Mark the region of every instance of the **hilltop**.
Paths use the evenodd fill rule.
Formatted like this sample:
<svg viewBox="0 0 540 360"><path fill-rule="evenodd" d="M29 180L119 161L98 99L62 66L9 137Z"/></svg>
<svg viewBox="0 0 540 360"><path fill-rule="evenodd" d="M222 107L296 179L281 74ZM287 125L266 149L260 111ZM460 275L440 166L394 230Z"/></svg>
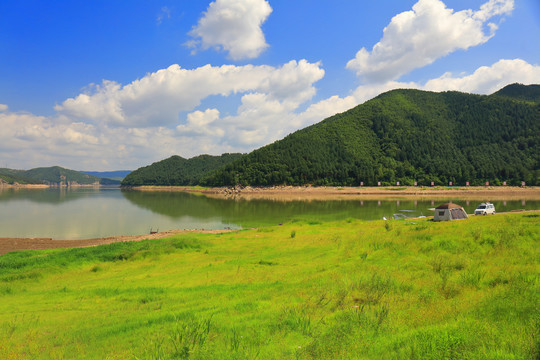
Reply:
<svg viewBox="0 0 540 360"><path fill-rule="evenodd" d="M513 99L539 103L540 101L540 85L524 85L515 83L507 86L492 95L501 96Z"/></svg>
<svg viewBox="0 0 540 360"><path fill-rule="evenodd" d="M282 184L293 185L328 185L341 186L376 185L380 181L384 186L399 183L407 185L433 183L444 185L450 183L464 185L468 180L472 186L488 181L495 186L503 181L516 185L524 181L529 185L540 185L540 86L512 84L491 95L476 95L452 91L439 93L409 89L389 91L348 111L333 116L319 123L293 133L281 140L254 151L202 179L202 185L213 186L248 185L265 186Z"/></svg>

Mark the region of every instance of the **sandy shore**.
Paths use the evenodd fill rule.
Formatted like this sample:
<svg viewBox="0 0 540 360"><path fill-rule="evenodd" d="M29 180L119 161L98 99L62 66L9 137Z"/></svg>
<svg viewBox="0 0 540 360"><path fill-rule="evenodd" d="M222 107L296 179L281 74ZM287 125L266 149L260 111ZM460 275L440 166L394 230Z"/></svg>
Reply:
<svg viewBox="0 0 540 360"><path fill-rule="evenodd" d="M366 199L393 198L397 199L406 198L453 198L458 197L462 199L489 201L500 200L540 200L540 187L513 187L509 186L489 187L414 187L410 186L396 187L315 187L308 186L304 187L287 186L230 188L214 188L163 186L140 186L131 189L139 191L176 191L194 193L200 193L208 196L222 198L267 199L284 201L291 200L323 200L361 198Z"/></svg>
<svg viewBox="0 0 540 360"><path fill-rule="evenodd" d="M45 189L50 187L49 185L43 184L21 184L15 183L17 184L0 183L0 190L3 189Z"/></svg>
<svg viewBox="0 0 540 360"><path fill-rule="evenodd" d="M128 241L138 241L150 239L158 239L172 236L178 234L184 234L192 232L205 233L219 233L231 231L232 230L171 230L152 234L131 236L121 236L81 240L54 240L50 238L0 238L0 255L13 251L26 250L36 250L62 248L87 247Z"/></svg>

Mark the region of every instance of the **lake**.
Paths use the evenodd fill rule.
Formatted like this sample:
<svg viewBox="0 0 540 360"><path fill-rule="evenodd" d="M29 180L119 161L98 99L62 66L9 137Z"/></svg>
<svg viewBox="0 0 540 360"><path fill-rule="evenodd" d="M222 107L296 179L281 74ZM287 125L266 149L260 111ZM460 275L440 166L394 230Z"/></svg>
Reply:
<svg viewBox="0 0 540 360"><path fill-rule="evenodd" d="M235 229L278 224L296 219L322 221L352 218L370 220L394 216L433 216L433 211L427 210L450 200L461 205L470 215L481 201L465 200L454 198L431 200L391 200L387 198L379 200L314 200L296 201L225 199L212 198L202 195L178 192L158 192L124 191L117 188L101 188L0 189L0 237L43 237L57 239L82 239L126 235L138 235L156 231L176 229ZM509 211L517 209L540 209L540 200L517 199L494 201L497 212Z"/></svg>

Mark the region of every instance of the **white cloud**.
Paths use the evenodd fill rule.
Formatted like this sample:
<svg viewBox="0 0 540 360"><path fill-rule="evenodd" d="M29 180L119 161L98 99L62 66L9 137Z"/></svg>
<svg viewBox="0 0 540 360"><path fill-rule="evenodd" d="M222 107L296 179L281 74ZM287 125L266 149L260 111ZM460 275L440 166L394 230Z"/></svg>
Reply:
<svg viewBox="0 0 540 360"><path fill-rule="evenodd" d="M353 93L353 97L357 100L358 103L362 103L377 96L381 93L396 89L422 88L419 84L412 82L407 83L394 81L387 81L389 82L382 83L362 85L355 89Z"/></svg>
<svg viewBox="0 0 540 360"><path fill-rule="evenodd" d="M246 149L259 146L273 141L280 137L282 132L287 126L287 120L296 107L291 105L287 100L283 101L276 99L269 95L261 93L246 94L242 98L242 102L237 111L237 115L224 118L223 123L227 137L226 141L243 149Z"/></svg>
<svg viewBox="0 0 540 360"><path fill-rule="evenodd" d="M221 49L228 52L230 57L235 60L254 58L258 57L268 46L263 33L261 27L271 13L272 9L266 0L217 0L210 4L207 10L190 33L190 35L196 39L189 42L188 46L205 50L210 48Z"/></svg>
<svg viewBox="0 0 540 360"><path fill-rule="evenodd" d="M2 112L0 116L0 125L3 129L0 133L0 150L4 161L10 164L17 164L17 168L26 168L40 166L69 164L73 166L87 159L94 161L101 155L105 158L110 158L110 150L100 147L102 143L96 128L91 125L80 123L73 123L69 124L57 123L54 119L27 113Z"/></svg>
<svg viewBox="0 0 540 360"><path fill-rule="evenodd" d="M201 111L195 111L187 115L187 123L179 125L176 128L177 132L183 136L214 136L221 137L225 134L223 130L210 124L212 124L219 120L220 114L219 110L215 109L208 109L203 112Z"/></svg>
<svg viewBox="0 0 540 360"><path fill-rule="evenodd" d="M117 168L134 168L176 154L188 157L205 152L216 154L234 151L248 151L280 137L285 128L295 130L294 113L301 104L311 99L315 92L314 83L325 75L320 63L310 63L305 60L289 62L279 67L246 65L242 66L227 65L216 67L208 65L191 70L183 69L176 65L149 74L124 86L112 81L105 81L99 85L91 85L88 92L66 100L55 107L57 114L52 117L41 117L30 114L0 112L0 126L3 130L0 136L1 145L14 149L41 148L46 150L32 154L19 155L34 166L49 163L47 159L56 158L61 164L79 169L83 166L88 169ZM214 95L227 97L235 94L241 94L241 104L234 115L221 116L219 108L196 109L203 100ZM84 157L84 162L72 160L77 156Z"/></svg>
<svg viewBox="0 0 540 360"><path fill-rule="evenodd" d="M512 13L514 0L491 0L481 6L479 11L467 10L456 12L452 9L448 9L441 0L419 0L410 11L403 12L393 17L389 25L384 29L382 39L373 48L370 53L365 47L358 51L355 58L347 62L347 68L355 71L357 75L367 83L384 83L388 81L395 80L414 69L431 64L437 59L459 49L464 50L484 43L492 37L497 28L495 24L485 22L494 16ZM490 29L488 33L484 32L486 24Z"/></svg>
<svg viewBox="0 0 540 360"><path fill-rule="evenodd" d="M428 81L423 87L425 90L438 91L452 90L482 94L490 94L511 83L534 84L540 83L540 66L536 65L532 65L521 59L507 60L503 59L490 66L483 66L479 68L472 74L460 77L455 77L450 73L446 73L439 78Z"/></svg>
<svg viewBox="0 0 540 360"><path fill-rule="evenodd" d="M208 65L191 70L183 69L177 64L150 74L125 86L109 81L93 87L93 93L86 93L66 100L54 109L67 116L97 123L105 123L111 126L138 127L167 126L177 123L180 112L191 111L200 104L202 100L212 95L228 96L232 94L254 91L264 92L278 99L286 99L296 106L312 97L316 91L312 84L320 79L325 75L319 63L312 64L304 60L297 61L293 60L279 68L264 65L258 66L248 65L242 66L226 65L215 67Z"/></svg>
<svg viewBox="0 0 540 360"><path fill-rule="evenodd" d="M157 25L161 25L164 19L170 19L171 15L171 11L170 10L167 6L163 6L157 16L156 21Z"/></svg>
<svg viewBox="0 0 540 360"><path fill-rule="evenodd" d="M3 112L8 110L8 106L4 104L0 104L0 112Z"/></svg>
<svg viewBox="0 0 540 360"><path fill-rule="evenodd" d="M310 105L303 113L301 113L289 120L290 127L289 132L314 124L330 116L343 112L352 108L360 103L354 96L348 96L344 98L337 96L333 96L331 97Z"/></svg>
<svg viewBox="0 0 540 360"><path fill-rule="evenodd" d="M84 93L79 95L75 98L70 98L66 100L60 105L56 105L54 109L71 117L98 121L122 123L125 118L120 104L119 97L122 86L116 82L104 80L102 85L90 85L88 88L93 90L93 93Z"/></svg>
<svg viewBox="0 0 540 360"><path fill-rule="evenodd" d="M475 12L474 17L479 20L484 22L493 17L499 15L509 14L513 11L514 7L514 0L491 0L481 6L479 11Z"/></svg>

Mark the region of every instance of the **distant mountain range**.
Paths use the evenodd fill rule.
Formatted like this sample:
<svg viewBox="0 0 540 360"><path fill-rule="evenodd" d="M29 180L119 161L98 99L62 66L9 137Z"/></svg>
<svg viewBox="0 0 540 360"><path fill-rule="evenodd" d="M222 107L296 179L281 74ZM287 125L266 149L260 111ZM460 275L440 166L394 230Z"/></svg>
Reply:
<svg viewBox="0 0 540 360"><path fill-rule="evenodd" d="M226 162L218 157L199 157L187 160L179 157L173 157L136 170L124 179L122 185L191 185L220 186L243 185L265 186L282 184L295 185L378 185L412 184L428 185L432 182L439 185L465 185L467 181L472 185L480 185L487 181L496 186L504 181L515 186L525 180L528 185L540 185L540 85L528 85L512 84L488 96L449 91L439 93L409 89L389 91L346 112L335 115L307 128L295 132L281 140L244 155L226 156Z"/></svg>
<svg viewBox="0 0 540 360"><path fill-rule="evenodd" d="M90 171L80 171L83 173L87 174L101 178L106 178L120 181L124 178L130 173L133 172L130 170L121 170L117 171L108 171L104 172Z"/></svg>
<svg viewBox="0 0 540 360"><path fill-rule="evenodd" d="M10 184L18 183L21 184L45 184L55 186L89 185L119 185L120 181L107 178L99 177L84 173L56 166L52 167L48 167L36 168L28 170L17 170L4 168L0 168L0 181Z"/></svg>

